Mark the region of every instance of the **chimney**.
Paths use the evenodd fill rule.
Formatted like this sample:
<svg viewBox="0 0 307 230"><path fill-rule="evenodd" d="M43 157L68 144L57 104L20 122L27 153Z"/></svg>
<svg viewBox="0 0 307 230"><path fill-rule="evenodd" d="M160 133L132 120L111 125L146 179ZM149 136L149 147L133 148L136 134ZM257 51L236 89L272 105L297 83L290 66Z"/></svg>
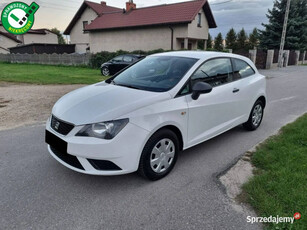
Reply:
<svg viewBox="0 0 307 230"><path fill-rule="evenodd" d="M106 2L105 1L101 1L101 5L104 6L106 6Z"/></svg>
<svg viewBox="0 0 307 230"><path fill-rule="evenodd" d="M129 2L126 2L126 10L127 12L131 10L136 9L136 4L133 3L133 0L129 0Z"/></svg>

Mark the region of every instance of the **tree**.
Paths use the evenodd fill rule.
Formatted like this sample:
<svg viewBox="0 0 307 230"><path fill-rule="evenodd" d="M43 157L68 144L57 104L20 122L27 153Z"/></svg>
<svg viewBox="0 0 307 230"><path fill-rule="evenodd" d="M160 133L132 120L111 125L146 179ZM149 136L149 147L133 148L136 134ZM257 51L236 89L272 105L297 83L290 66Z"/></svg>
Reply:
<svg viewBox="0 0 307 230"><path fill-rule="evenodd" d="M291 2L288 20L287 29L284 48L288 49L297 50L295 49L305 50L307 47L307 0L292 0ZM260 45L262 48L275 49L279 49L280 45L281 38L284 20L285 12L287 0L275 0L272 10L269 9L266 15L269 20L268 24L262 24L265 29L260 31Z"/></svg>
<svg viewBox="0 0 307 230"><path fill-rule="evenodd" d="M214 42L214 49L219 50L217 51L222 51L224 47L223 46L223 38L221 33L219 33L215 39Z"/></svg>
<svg viewBox="0 0 307 230"><path fill-rule="evenodd" d="M207 45L207 49L211 49L212 47L212 38L209 32L208 36Z"/></svg>
<svg viewBox="0 0 307 230"><path fill-rule="evenodd" d="M236 48L236 44L237 36L235 31L232 27L227 34L226 37L226 48L230 49L234 49Z"/></svg>
<svg viewBox="0 0 307 230"><path fill-rule="evenodd" d="M237 48L240 49L245 49L249 48L247 46L247 36L245 31L243 27L238 34L237 37Z"/></svg>
<svg viewBox="0 0 307 230"><path fill-rule="evenodd" d="M259 41L259 37L258 30L257 28L254 28L252 32L251 34L250 32L248 44L249 49L253 49L258 46Z"/></svg>
<svg viewBox="0 0 307 230"><path fill-rule="evenodd" d="M51 31L57 35L58 39L58 44L66 44L65 40L64 40L63 36L60 31L56 28L52 28Z"/></svg>
<svg viewBox="0 0 307 230"><path fill-rule="evenodd" d="M204 50L204 40L198 40L197 45L197 49L202 50Z"/></svg>

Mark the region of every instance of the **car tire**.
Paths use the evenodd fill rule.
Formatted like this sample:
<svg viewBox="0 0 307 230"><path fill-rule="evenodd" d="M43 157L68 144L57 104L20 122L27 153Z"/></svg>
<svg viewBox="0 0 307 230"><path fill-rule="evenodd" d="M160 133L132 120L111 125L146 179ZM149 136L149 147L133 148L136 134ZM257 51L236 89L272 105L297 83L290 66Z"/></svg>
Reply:
<svg viewBox="0 0 307 230"><path fill-rule="evenodd" d="M108 68L107 67L103 67L102 69L101 67L101 74L104 76L110 76L110 72Z"/></svg>
<svg viewBox="0 0 307 230"><path fill-rule="evenodd" d="M261 124L264 112L264 106L262 101L261 100L257 100L252 109L250 113L249 120L245 123L243 124L244 128L250 131L256 130L260 125Z"/></svg>
<svg viewBox="0 0 307 230"><path fill-rule="evenodd" d="M147 142L142 152L139 165L138 173L145 178L152 180L158 180L166 176L173 168L177 160L179 149L179 143L177 135L169 129L162 129L154 134Z"/></svg>

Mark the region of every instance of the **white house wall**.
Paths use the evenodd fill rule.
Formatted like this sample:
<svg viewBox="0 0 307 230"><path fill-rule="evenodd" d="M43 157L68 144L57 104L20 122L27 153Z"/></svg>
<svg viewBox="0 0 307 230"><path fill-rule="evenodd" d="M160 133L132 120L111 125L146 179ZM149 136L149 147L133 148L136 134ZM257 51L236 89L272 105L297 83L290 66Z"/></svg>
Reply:
<svg viewBox="0 0 307 230"><path fill-rule="evenodd" d="M10 53L8 49L9 48L17 46L18 43L13 40L6 37L2 35L0 35L0 53Z"/></svg>
<svg viewBox="0 0 307 230"><path fill-rule="evenodd" d="M142 50L147 51L161 48L165 50L171 50L171 29L167 26L160 26L158 27L130 28L117 30L107 30L96 32L90 32L90 49L92 53L95 53L103 51L108 51L113 52L119 50L131 51L138 50ZM187 36L187 25L177 25L173 26L174 32L174 38L173 42L174 46L174 49L179 49L176 43L176 37L181 36Z"/></svg>
<svg viewBox="0 0 307 230"><path fill-rule="evenodd" d="M92 20L94 20L97 16L97 15L91 8L87 8L83 13L72 29L70 33L70 38L71 44L76 44L76 52L79 53L85 53L86 51L86 49L89 45L89 33L84 33L83 30L83 21L88 21L88 24L90 24Z"/></svg>
<svg viewBox="0 0 307 230"><path fill-rule="evenodd" d="M209 27L207 19L204 13L203 9L200 10L202 11L198 12L201 13L201 27L198 27L198 14L197 14L195 18L188 26L188 37L191 38L206 40L208 39L208 35Z"/></svg>
<svg viewBox="0 0 307 230"><path fill-rule="evenodd" d="M23 40L24 44L40 43L57 44L58 44L58 39L56 34L46 31L47 34L36 34L28 33L23 35Z"/></svg>

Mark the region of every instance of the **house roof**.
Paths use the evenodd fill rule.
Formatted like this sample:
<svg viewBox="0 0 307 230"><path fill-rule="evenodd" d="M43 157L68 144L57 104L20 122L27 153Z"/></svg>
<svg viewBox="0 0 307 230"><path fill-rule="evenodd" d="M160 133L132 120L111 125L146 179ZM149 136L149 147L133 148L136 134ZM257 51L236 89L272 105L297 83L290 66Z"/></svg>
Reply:
<svg viewBox="0 0 307 230"><path fill-rule="evenodd" d="M87 31L110 29L132 27L137 27L155 25L170 24L189 23L193 21L200 10L203 8L209 24L209 28L216 28L217 26L210 8L209 3L205 0L197 0L193 1L171 4L167 4L149 7L141 8L134 9L128 12L104 13L98 17L90 24L86 28Z"/></svg>
<svg viewBox="0 0 307 230"><path fill-rule="evenodd" d="M5 32L1 32L0 30L0 35L4 36L18 43L23 43L18 39L17 38L15 35Z"/></svg>
<svg viewBox="0 0 307 230"><path fill-rule="evenodd" d="M84 1L77 12L68 26L64 32L65 35L69 35L72 29L87 7L89 7L98 15L102 14L103 13L108 13L121 11L122 13L122 9L114 7L108 6L105 4L97 3L88 1Z"/></svg>
<svg viewBox="0 0 307 230"><path fill-rule="evenodd" d="M34 34L38 34L43 35L47 34L46 31L51 32L49 33L53 33L56 34L50 30L45 28L40 28L42 29L31 29L26 33Z"/></svg>

